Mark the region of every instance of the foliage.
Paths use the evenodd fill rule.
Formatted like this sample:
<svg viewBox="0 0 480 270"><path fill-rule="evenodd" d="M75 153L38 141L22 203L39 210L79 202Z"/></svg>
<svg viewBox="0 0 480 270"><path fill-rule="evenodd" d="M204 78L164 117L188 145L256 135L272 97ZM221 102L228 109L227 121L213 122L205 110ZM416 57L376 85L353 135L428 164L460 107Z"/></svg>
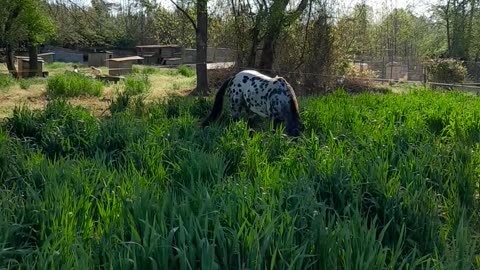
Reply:
<svg viewBox="0 0 480 270"><path fill-rule="evenodd" d="M428 80L433 82L446 83L462 83L465 79L467 74L467 70L463 64L464 62L453 59L437 59L435 60L431 60L426 63L426 67L428 71Z"/></svg>
<svg viewBox="0 0 480 270"><path fill-rule="evenodd" d="M84 110L61 101L51 101L44 111L33 111L20 107L0 130L0 232L0 268L34 268L39 265L48 268L90 269L94 268L231 269L247 268L346 269L478 269L479 222L478 181L480 158L480 101L477 97L453 92L414 91L403 95L383 95L363 94L351 96L339 91L319 98L300 99L302 117L306 126L306 137L294 141L271 131L266 121L251 134L245 123L223 121L205 129L197 128L198 120L212 106L212 100L176 98L144 106L146 114L136 115L131 108L98 121Z"/></svg>
<svg viewBox="0 0 480 270"><path fill-rule="evenodd" d="M36 0L7 0L2 5L0 20L0 45L10 44L15 48L20 41L31 41L35 44L42 43L54 33L55 27L49 16L47 16L44 4L40 1Z"/></svg>
<svg viewBox="0 0 480 270"><path fill-rule="evenodd" d="M363 69L358 66L354 65L353 63L349 63L343 70L341 86L342 84L343 88L349 92L362 92L376 89L374 83L371 79L378 77L378 72L373 71L369 69Z"/></svg>
<svg viewBox="0 0 480 270"><path fill-rule="evenodd" d="M133 73L140 74L142 74L149 75L158 73L160 71L157 68L148 66L143 66L145 67L141 68L138 66L133 66L132 71L133 69Z"/></svg>
<svg viewBox="0 0 480 270"><path fill-rule="evenodd" d="M51 19L47 14L45 7L41 1L35 0L19 0L21 6L24 11L20 13L18 25L21 29L24 29L27 39L35 45L43 44L55 31L55 27ZM16 32L15 35L18 39L20 33Z"/></svg>
<svg viewBox="0 0 480 270"><path fill-rule="evenodd" d="M479 14L478 1L458 0L451 0L444 3L440 3L436 6L436 10L441 20L445 27L444 29L447 46L446 56L449 57L466 60L471 56L470 51L475 48L471 45L475 43L476 38L473 34L474 28L474 17Z"/></svg>
<svg viewBox="0 0 480 270"><path fill-rule="evenodd" d="M113 114L120 112L124 112L132 105L138 109L134 112L138 114L142 114L143 108L137 108L138 105L142 106L144 101L145 95L150 91L151 85L147 73L149 72L142 72L142 75L130 76L126 77L121 87L116 88L116 96L111 102L109 107L109 111Z"/></svg>
<svg viewBox="0 0 480 270"><path fill-rule="evenodd" d="M0 74L0 90L2 90L7 88L14 84L15 82L14 78L9 74Z"/></svg>
<svg viewBox="0 0 480 270"><path fill-rule="evenodd" d="M33 111L26 107L16 107L12 116L8 118L4 125L12 134L21 139L36 144L48 156L53 157L60 155L72 154L76 151L88 151L94 144L96 137L97 127L95 118L82 108L72 106L62 99L57 99L49 102L44 111Z"/></svg>
<svg viewBox="0 0 480 270"><path fill-rule="evenodd" d="M124 81L123 79L125 93L129 95L135 95L144 94L150 91L151 87L151 83L147 74L147 73L142 74L144 75L131 76L127 76Z"/></svg>
<svg viewBox="0 0 480 270"><path fill-rule="evenodd" d="M182 75L183 76L187 77L191 77L195 76L195 71L186 66L182 66L178 67L178 73Z"/></svg>
<svg viewBox="0 0 480 270"><path fill-rule="evenodd" d="M30 81L23 79L19 80L18 81L19 85L21 89L26 90L32 85Z"/></svg>
<svg viewBox="0 0 480 270"><path fill-rule="evenodd" d="M48 78L47 83L47 94L52 97L56 97L60 96L65 97L74 97L87 95L88 96L100 96L103 91L103 82L87 77L76 74L72 74L68 73L68 74L59 75L55 75Z"/></svg>

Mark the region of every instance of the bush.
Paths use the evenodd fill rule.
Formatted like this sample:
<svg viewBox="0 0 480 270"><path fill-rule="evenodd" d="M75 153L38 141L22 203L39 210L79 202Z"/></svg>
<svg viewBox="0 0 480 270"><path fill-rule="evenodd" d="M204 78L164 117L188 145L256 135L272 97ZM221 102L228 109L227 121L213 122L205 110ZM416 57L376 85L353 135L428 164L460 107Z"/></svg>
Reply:
<svg viewBox="0 0 480 270"><path fill-rule="evenodd" d="M5 127L13 135L20 139L32 142L40 146L42 150L50 156L63 155L79 151L84 152L90 149L96 137L97 123L97 119L81 107L75 107L61 99L55 99L48 103L44 111L33 111L25 106L15 108L12 117L8 118L5 123Z"/></svg>
<svg viewBox="0 0 480 270"><path fill-rule="evenodd" d="M60 96L65 97L88 96L100 96L103 92L103 83L100 81L94 80L91 78L86 77L75 74L66 74L62 75L57 75L50 77L47 81L47 93L49 96L56 97Z"/></svg>
<svg viewBox="0 0 480 270"><path fill-rule="evenodd" d="M431 60L426 63L426 67L428 72L428 80L433 82L444 83L462 83L465 79L467 74L467 70L465 66L463 66L463 62L453 59L438 59L434 60Z"/></svg>
<svg viewBox="0 0 480 270"><path fill-rule="evenodd" d="M153 67L144 67L142 71L143 74L153 74L157 73L157 69Z"/></svg>
<svg viewBox="0 0 480 270"><path fill-rule="evenodd" d="M15 81L14 81L13 77L9 74L0 74L0 89L4 89L14 84Z"/></svg>
<svg viewBox="0 0 480 270"><path fill-rule="evenodd" d="M20 79L18 82L21 89L26 90L32 85L32 82L28 80L24 79Z"/></svg>
<svg viewBox="0 0 480 270"><path fill-rule="evenodd" d="M138 112L141 111L142 104L144 103L144 98L143 94L149 93L151 87L151 83L149 80L148 75L144 74L142 75L134 76L130 76L125 79L124 84L123 91L117 88L116 91L116 98L113 99L110 104L109 109L112 115L119 112L125 112L132 102L135 107L134 111Z"/></svg>
<svg viewBox="0 0 480 270"><path fill-rule="evenodd" d="M186 66L181 66L179 67L178 68L178 73L186 77L192 77L196 74L195 73L193 70Z"/></svg>
<svg viewBox="0 0 480 270"><path fill-rule="evenodd" d="M158 73L158 69L153 67L146 66L142 68L141 68L138 66L133 66L132 69L133 73L140 74L149 74L147 75Z"/></svg>
<svg viewBox="0 0 480 270"><path fill-rule="evenodd" d="M124 88L125 86L124 92L129 95L135 95L144 94L150 91L151 87L151 83L148 77L148 75L144 74L143 75L126 77L124 81Z"/></svg>
<svg viewBox="0 0 480 270"><path fill-rule="evenodd" d="M356 93L374 90L376 89L374 82L369 78L374 78L378 77L378 73L374 71L366 69L367 70L361 70L356 66L351 64L347 64L344 68L343 73L344 71L343 78L339 83L347 92L351 92Z"/></svg>

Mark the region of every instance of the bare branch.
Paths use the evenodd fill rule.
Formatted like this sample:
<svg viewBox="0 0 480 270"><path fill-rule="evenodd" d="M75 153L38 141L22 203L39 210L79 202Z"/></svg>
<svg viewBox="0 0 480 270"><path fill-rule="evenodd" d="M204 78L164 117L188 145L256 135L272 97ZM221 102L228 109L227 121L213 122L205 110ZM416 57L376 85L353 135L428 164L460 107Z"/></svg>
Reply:
<svg viewBox="0 0 480 270"><path fill-rule="evenodd" d="M196 24L194 19L182 8L178 5L177 4L174 0L170 0L171 3L181 12L187 17L192 24L196 32L197 30L198 32L198 29L197 24Z"/></svg>

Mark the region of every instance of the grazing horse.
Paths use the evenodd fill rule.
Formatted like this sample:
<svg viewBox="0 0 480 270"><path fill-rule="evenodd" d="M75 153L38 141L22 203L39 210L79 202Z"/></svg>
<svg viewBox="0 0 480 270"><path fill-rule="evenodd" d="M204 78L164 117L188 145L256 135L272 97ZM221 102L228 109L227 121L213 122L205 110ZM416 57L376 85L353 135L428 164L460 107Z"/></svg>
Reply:
<svg viewBox="0 0 480 270"><path fill-rule="evenodd" d="M267 117L274 120L274 128L276 129L281 122L285 122L288 136L300 136L303 129L303 125L300 118L297 100L293 89L287 81L281 77L272 78L253 70L244 70L232 76L225 80L216 95L212 110L208 117L201 123L202 127L208 126L211 122L216 120L221 113L223 105L224 96L227 91L230 98L232 117L234 121L239 121L242 110L246 110L249 114L253 113L262 117Z"/></svg>

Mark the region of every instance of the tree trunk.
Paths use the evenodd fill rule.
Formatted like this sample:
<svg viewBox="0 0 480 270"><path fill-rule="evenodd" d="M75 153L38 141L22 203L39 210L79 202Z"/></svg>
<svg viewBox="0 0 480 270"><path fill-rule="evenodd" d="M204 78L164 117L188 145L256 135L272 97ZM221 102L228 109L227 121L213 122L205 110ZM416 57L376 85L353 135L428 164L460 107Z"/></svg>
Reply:
<svg viewBox="0 0 480 270"><path fill-rule="evenodd" d="M37 57L38 59L37 46L32 42L30 42L28 46L29 56L29 68L28 77L34 77L38 76L38 64Z"/></svg>
<svg viewBox="0 0 480 270"><path fill-rule="evenodd" d="M7 68L12 76L16 78L18 78L18 74L16 70L16 68L14 64L14 51L11 45L12 44L7 44L6 47L6 60Z"/></svg>
<svg viewBox="0 0 480 270"><path fill-rule="evenodd" d="M447 3L445 9L446 30L447 42L447 47L448 57L451 57L452 55L452 43L451 39L450 22L450 12L449 14L450 8L450 1L447 1Z"/></svg>
<svg viewBox="0 0 480 270"><path fill-rule="evenodd" d="M255 67L256 61L257 52L257 48L259 43L259 38L260 32L258 28L260 26L256 25L255 25L252 31L252 43L250 48L250 52L247 61L247 67L251 68Z"/></svg>
<svg viewBox="0 0 480 270"><path fill-rule="evenodd" d="M302 0L298 5L295 11L289 14L288 15L286 9L289 2L288 0L275 0L272 5L270 9L270 13L268 17L268 20L266 32L262 49L262 53L259 65L259 67L263 72L271 75L272 71L275 54L275 46L283 28L286 27L295 21L301 15L308 5L308 0Z"/></svg>
<svg viewBox="0 0 480 270"><path fill-rule="evenodd" d="M265 36L264 44L263 44L261 57L259 65L259 69L265 73L271 75L272 72L274 55L275 50L274 45L276 42L276 33L268 33L266 37Z"/></svg>
<svg viewBox="0 0 480 270"><path fill-rule="evenodd" d="M208 22L207 7L207 0L198 0L197 5L197 18L196 41L196 52L197 50L196 60L197 86L195 92L200 95L204 95L208 94L208 90L207 63L207 42L208 38L207 33Z"/></svg>

